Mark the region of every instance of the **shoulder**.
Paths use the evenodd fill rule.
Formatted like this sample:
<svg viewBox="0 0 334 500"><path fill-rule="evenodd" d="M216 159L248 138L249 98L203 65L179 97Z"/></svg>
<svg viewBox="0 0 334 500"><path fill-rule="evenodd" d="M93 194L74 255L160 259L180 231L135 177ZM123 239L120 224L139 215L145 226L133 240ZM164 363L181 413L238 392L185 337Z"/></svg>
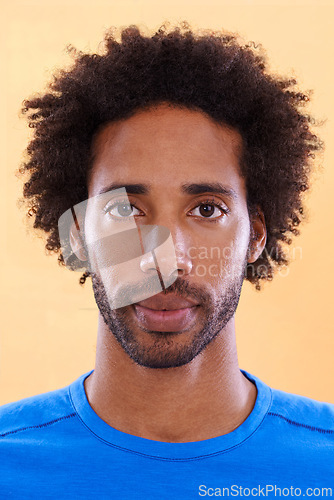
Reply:
<svg viewBox="0 0 334 500"><path fill-rule="evenodd" d="M334 405L330 403L316 400L311 398L267 387L270 393L269 403L266 407L262 421L249 444L254 447L265 467L270 463L281 477L289 478L288 484L304 484L307 479L309 485L313 484L318 486L323 481L328 481L333 475L334 433Z"/></svg>
<svg viewBox="0 0 334 500"><path fill-rule="evenodd" d="M287 428L303 430L305 434L321 436L325 436L334 443L334 405L327 402L323 402L303 396L275 389L271 389L272 393L272 403L267 415L271 419L276 422L276 424Z"/></svg>
<svg viewBox="0 0 334 500"><path fill-rule="evenodd" d="M75 412L71 403L69 393L69 386L56 390L40 394L0 406L0 441L7 436L13 437L13 435L18 435L22 431L27 431L42 428L75 416Z"/></svg>

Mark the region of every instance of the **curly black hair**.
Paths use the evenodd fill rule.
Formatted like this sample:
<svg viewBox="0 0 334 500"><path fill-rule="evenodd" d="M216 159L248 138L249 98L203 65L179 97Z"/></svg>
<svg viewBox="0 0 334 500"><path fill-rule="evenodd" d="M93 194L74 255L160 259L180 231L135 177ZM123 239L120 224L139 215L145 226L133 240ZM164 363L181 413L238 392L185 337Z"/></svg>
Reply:
<svg viewBox="0 0 334 500"><path fill-rule="evenodd" d="M93 162L91 148L93 137L106 123L129 117L137 111L162 102L203 111L218 123L232 127L240 133L243 140L243 148L240 166L246 181L248 209L250 216L259 204L264 213L267 231L266 247L256 262L247 266L245 278L260 290L260 280L272 280L275 270L289 262L282 244L292 244L291 236L300 234L297 227L305 217L303 194L310 186L310 177L316 156L315 152L324 148L321 139L311 132L311 125L317 124L312 116L302 112L311 92L298 92L296 78L284 78L267 72L267 59L262 46L240 41L237 35L226 32L195 31L185 21L178 26L162 25L152 36L144 34L135 24L119 30L112 28L105 33L103 53L84 53L69 46L67 51L73 55L74 63L70 69L57 71L46 93L24 101L22 111L27 114L29 125L35 132L26 149L28 157L17 173L24 174L29 173L29 179L24 183L22 203L27 206L27 214L34 219L33 227L47 233L46 250L58 254L59 263L64 265L58 230L58 218L69 208L88 198L87 177ZM90 274L87 270L79 279L82 285Z"/></svg>

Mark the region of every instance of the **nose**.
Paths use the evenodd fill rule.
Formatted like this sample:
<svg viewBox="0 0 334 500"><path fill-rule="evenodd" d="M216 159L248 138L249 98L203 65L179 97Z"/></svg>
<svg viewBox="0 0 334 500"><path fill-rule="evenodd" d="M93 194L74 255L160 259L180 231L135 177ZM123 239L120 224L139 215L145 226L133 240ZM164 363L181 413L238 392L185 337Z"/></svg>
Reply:
<svg viewBox="0 0 334 500"><path fill-rule="evenodd" d="M168 229L169 237L161 244L156 246L142 256L140 264L141 270L146 273L155 272L159 272L164 280L170 281L172 277L177 278L180 272L183 275L190 274L192 270L192 262L185 249L186 244L185 243L180 235L177 239L172 237L172 235Z"/></svg>

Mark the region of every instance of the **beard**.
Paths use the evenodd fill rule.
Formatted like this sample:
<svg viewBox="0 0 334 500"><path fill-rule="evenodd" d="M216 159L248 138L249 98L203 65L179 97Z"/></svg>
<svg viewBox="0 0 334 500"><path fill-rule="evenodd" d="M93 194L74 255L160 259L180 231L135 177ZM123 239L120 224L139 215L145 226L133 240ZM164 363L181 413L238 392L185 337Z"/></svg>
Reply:
<svg viewBox="0 0 334 500"><path fill-rule="evenodd" d="M135 317L132 305L115 309L111 308L103 281L97 273L91 271L92 284L95 300L105 324L126 353L136 364L149 368L173 368L188 364L208 346L224 328L233 316L238 305L247 264L247 257L242 268L226 286L218 300L213 300L209 294L179 277L165 291L166 296L170 293L186 298L193 298L199 303L198 314L202 311L202 325L197 322L181 332L160 332L148 330L139 325Z"/></svg>

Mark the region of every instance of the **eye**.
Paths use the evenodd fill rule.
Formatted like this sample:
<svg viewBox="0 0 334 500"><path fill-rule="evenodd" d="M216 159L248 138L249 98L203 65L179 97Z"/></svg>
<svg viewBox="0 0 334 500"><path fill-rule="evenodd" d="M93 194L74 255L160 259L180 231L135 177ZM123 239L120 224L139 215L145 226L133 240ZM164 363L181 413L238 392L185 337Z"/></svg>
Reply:
<svg viewBox="0 0 334 500"><path fill-rule="evenodd" d="M123 200L116 202L111 205L104 208L104 212L110 214L112 218L114 218L118 223L117 219L121 220L123 219L124 220L129 218L136 214L131 213L132 209L133 208L131 207L136 208L133 204L129 204L127 200Z"/></svg>
<svg viewBox="0 0 334 500"><path fill-rule="evenodd" d="M229 209L222 204L216 202L212 200L207 200L202 202L196 207L190 212L192 212L197 209L199 210L199 214L202 218L214 221L216 221L221 218L222 218L223 213L225 215L229 213ZM216 217L212 217L215 213L216 210Z"/></svg>
<svg viewBox="0 0 334 500"><path fill-rule="evenodd" d="M225 205L221 204L210 199L202 202L193 209L190 213L197 209L199 210L199 215L202 219L206 219L209 221L216 222L221 219L223 214L225 215L229 213L229 209ZM136 205L129 204L128 200L120 200L105 208L104 207L104 212L109 214L113 218L115 222L120 222L125 221L138 214L135 214L132 212L133 208L139 211L135 206ZM216 211L216 216L212 217L214 216Z"/></svg>

